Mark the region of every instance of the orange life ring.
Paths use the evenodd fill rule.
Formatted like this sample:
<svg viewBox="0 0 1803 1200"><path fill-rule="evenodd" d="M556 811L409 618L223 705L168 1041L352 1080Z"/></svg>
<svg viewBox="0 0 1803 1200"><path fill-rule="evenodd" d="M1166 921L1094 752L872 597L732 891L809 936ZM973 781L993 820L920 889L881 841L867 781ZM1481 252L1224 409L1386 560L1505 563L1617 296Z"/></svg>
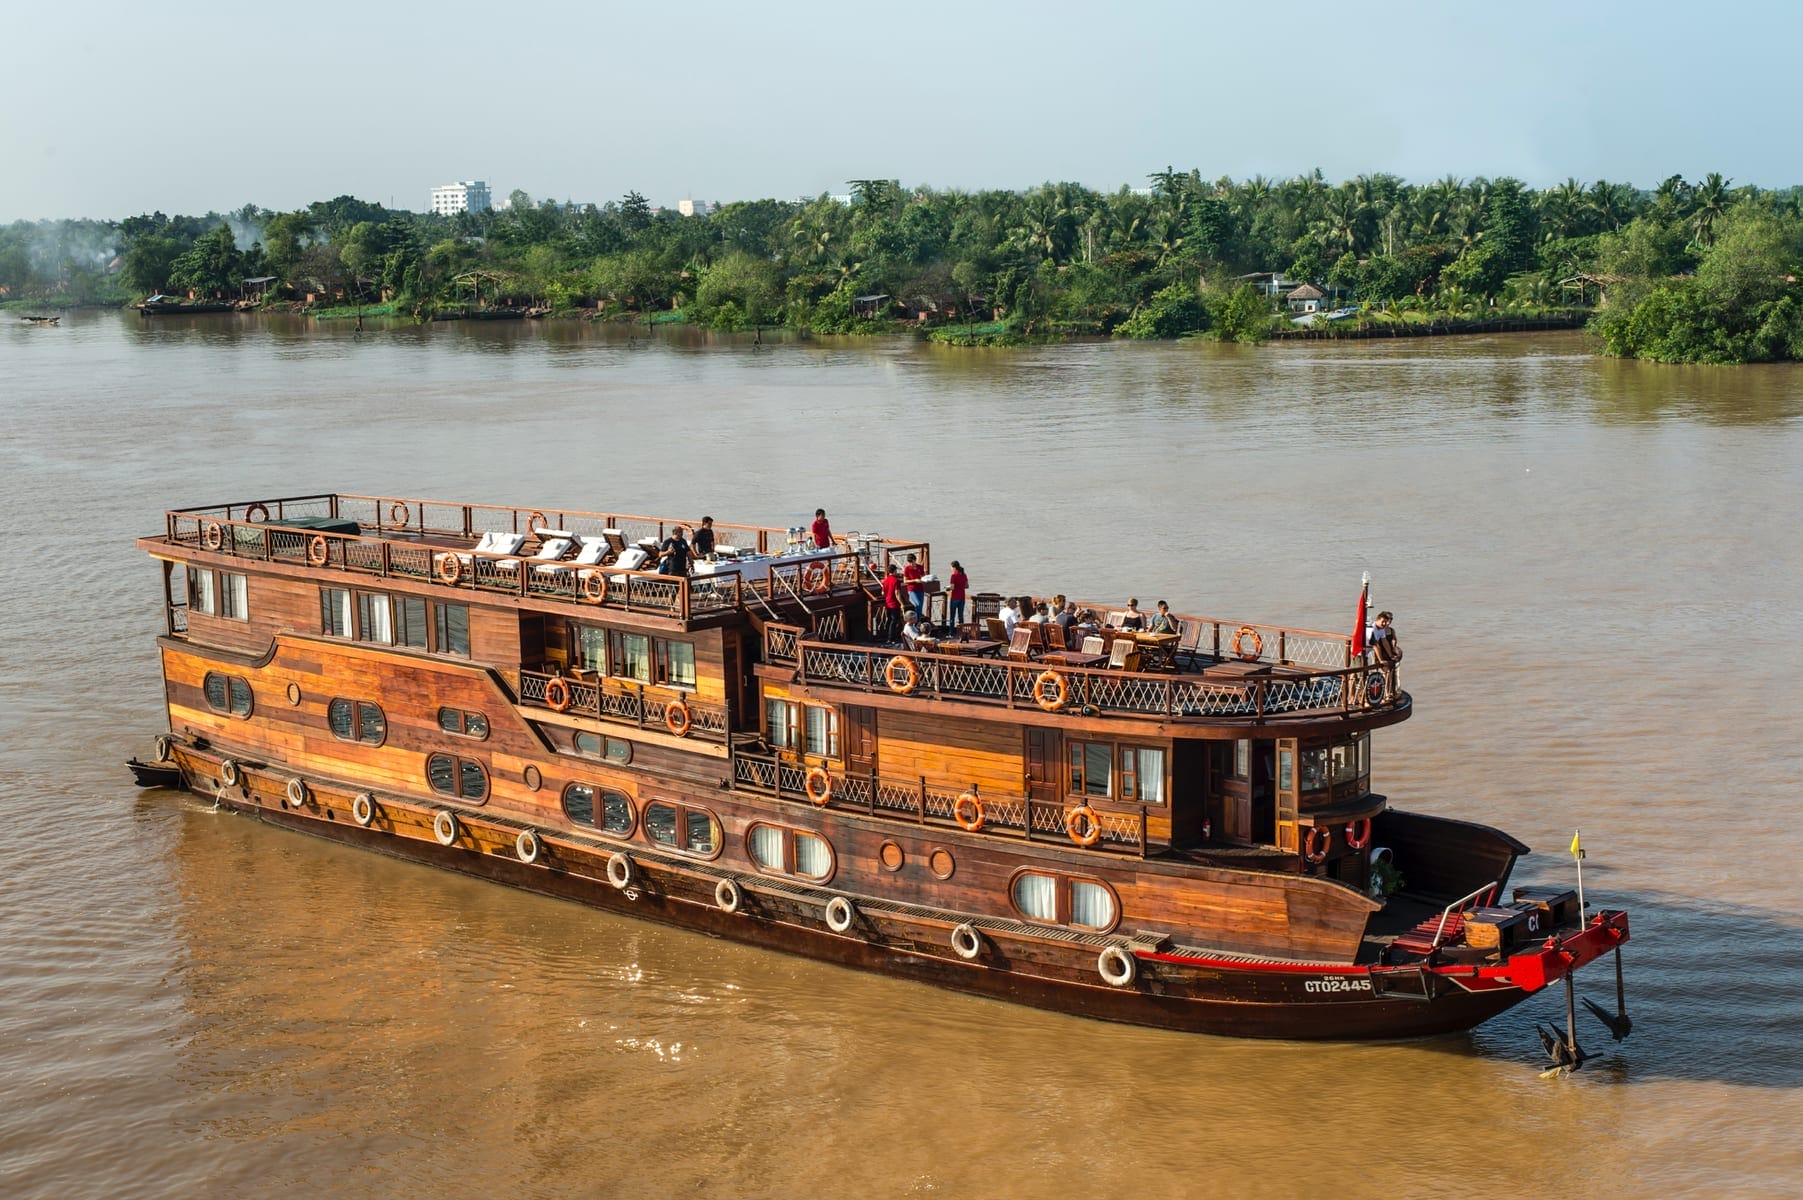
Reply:
<svg viewBox="0 0 1803 1200"><path fill-rule="evenodd" d="M1317 864L1324 861L1331 846L1331 831L1324 827L1317 826L1310 830L1304 846L1304 856L1308 862Z"/></svg>
<svg viewBox="0 0 1803 1200"><path fill-rule="evenodd" d="M455 585L461 577L462 571L462 561L455 553L447 553L440 556L437 565L437 572L441 581L450 585Z"/></svg>
<svg viewBox="0 0 1803 1200"><path fill-rule="evenodd" d="M329 549L327 541L323 534L314 534L308 541L306 547L306 559L309 565L317 567L325 565L329 556Z"/></svg>
<svg viewBox="0 0 1803 1200"><path fill-rule="evenodd" d="M914 661L903 655L895 655L887 663L884 670L885 680L891 691L903 695L912 693L918 685L919 673Z"/></svg>
<svg viewBox="0 0 1803 1200"><path fill-rule="evenodd" d="M255 502L246 508L243 519L247 522L261 524L268 520L268 510L266 505L260 502Z"/></svg>
<svg viewBox="0 0 1803 1200"><path fill-rule="evenodd" d="M1243 661L1257 661L1261 655L1263 646L1262 637L1253 627L1242 625L1234 636L1231 647L1235 655ZM1251 637L1252 647L1250 654L1244 648L1244 639Z"/></svg>
<svg viewBox="0 0 1803 1200"><path fill-rule="evenodd" d="M560 677L553 677L546 682L544 693L545 703L554 710L561 713L568 710L572 701L572 694L569 684Z"/></svg>
<svg viewBox="0 0 1803 1200"><path fill-rule="evenodd" d="M201 532L201 545L208 550L217 550L221 547L223 540L223 529L218 521L209 521L204 526Z"/></svg>
<svg viewBox="0 0 1803 1200"><path fill-rule="evenodd" d="M1370 818L1364 818L1349 824L1345 827L1346 840L1348 847L1354 850L1361 850L1370 843L1372 823Z"/></svg>
<svg viewBox="0 0 1803 1200"><path fill-rule="evenodd" d="M1047 669L1035 678L1033 685L1033 695L1035 700L1042 709L1049 712L1060 711L1068 700L1068 687L1065 679L1059 672Z"/></svg>
<svg viewBox="0 0 1803 1200"><path fill-rule="evenodd" d="M1095 845L1100 839L1102 830L1097 812L1086 803L1068 810L1065 815L1064 823L1067 834L1074 843L1081 847L1089 847ZM1079 833L1080 825L1085 831Z"/></svg>
<svg viewBox="0 0 1803 1200"><path fill-rule="evenodd" d="M692 725L691 713L685 702L678 700L666 705L664 719L667 729L676 736L683 737L689 733Z"/></svg>
<svg viewBox="0 0 1803 1200"><path fill-rule="evenodd" d="M528 514L527 521L528 534L535 534L540 527L547 527L547 520L544 514L538 511L533 511Z"/></svg>
<svg viewBox="0 0 1803 1200"><path fill-rule="evenodd" d="M389 518L390 524L403 527L407 524L410 518L410 510L408 505L403 501L396 500L391 503L389 510Z"/></svg>
<svg viewBox="0 0 1803 1200"><path fill-rule="evenodd" d="M810 801L817 805L823 807L831 800L833 792L830 775L822 766L809 767L804 777L804 791Z"/></svg>
<svg viewBox="0 0 1803 1200"><path fill-rule="evenodd" d="M582 578L582 590L584 598L593 604L602 604L606 599L609 586L607 576L598 570L587 572Z"/></svg>
<svg viewBox="0 0 1803 1200"><path fill-rule="evenodd" d="M830 572L825 564L816 563L804 566L801 572L800 580L803 590L808 593L818 595L830 591L831 581Z"/></svg>
<svg viewBox="0 0 1803 1200"><path fill-rule="evenodd" d="M952 812L953 818L960 827L969 832L976 832L984 828L985 816L984 808L979 798L972 792L967 791L959 795L954 804Z"/></svg>

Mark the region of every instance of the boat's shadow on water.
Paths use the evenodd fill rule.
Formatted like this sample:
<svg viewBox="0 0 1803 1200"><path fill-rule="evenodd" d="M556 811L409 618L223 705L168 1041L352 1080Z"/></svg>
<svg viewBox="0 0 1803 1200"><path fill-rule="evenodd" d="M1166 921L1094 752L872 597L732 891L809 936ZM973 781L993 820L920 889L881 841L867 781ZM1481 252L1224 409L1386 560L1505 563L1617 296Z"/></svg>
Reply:
<svg viewBox="0 0 1803 1200"><path fill-rule="evenodd" d="M1626 1084L1677 1079L1776 1089L1803 1088L1803 1057L1790 1014L1803 1013L1803 929L1770 911L1718 904L1669 894L1610 891L1590 906L1628 909L1633 937L1623 951L1626 1006L1633 1032L1618 1044L1603 1023L1582 1008L1586 997L1613 1014L1616 1003L1614 960L1605 956L1578 974L1578 1042L1589 1056L1578 1077ZM1534 1025L1538 1023L1561 1035L1565 1028L1564 987L1556 984L1520 1006L1485 1024L1466 1038L1439 1039L1422 1045L1448 1052L1514 1058L1532 1053L1533 1061L1547 1066Z"/></svg>

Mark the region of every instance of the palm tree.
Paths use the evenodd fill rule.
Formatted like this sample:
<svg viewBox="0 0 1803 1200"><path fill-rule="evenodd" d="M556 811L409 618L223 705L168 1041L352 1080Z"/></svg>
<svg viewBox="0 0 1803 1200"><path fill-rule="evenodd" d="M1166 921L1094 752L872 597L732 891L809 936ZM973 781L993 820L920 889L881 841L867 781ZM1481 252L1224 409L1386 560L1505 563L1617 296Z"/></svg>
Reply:
<svg viewBox="0 0 1803 1200"><path fill-rule="evenodd" d="M1733 180L1726 179L1718 172L1712 172L1694 190L1695 208L1692 220L1696 241L1703 246L1712 245L1715 239L1714 226L1732 204L1729 188Z"/></svg>

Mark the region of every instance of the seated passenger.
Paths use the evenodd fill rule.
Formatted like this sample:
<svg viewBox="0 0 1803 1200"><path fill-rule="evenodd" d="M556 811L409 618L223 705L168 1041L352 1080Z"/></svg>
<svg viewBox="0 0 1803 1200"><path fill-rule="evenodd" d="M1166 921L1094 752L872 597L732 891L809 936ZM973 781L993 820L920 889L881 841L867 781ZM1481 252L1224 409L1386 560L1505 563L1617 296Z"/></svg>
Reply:
<svg viewBox="0 0 1803 1200"><path fill-rule="evenodd" d="M1005 632L1008 638L1012 638L1014 628L1021 621L1021 612L1016 606L1016 601L1012 598L1005 598L1002 603L997 615L1003 624Z"/></svg>
<svg viewBox="0 0 1803 1200"><path fill-rule="evenodd" d="M909 609L907 618L901 632L902 643L910 650L926 649L921 643L932 640L928 637L921 615Z"/></svg>
<svg viewBox="0 0 1803 1200"><path fill-rule="evenodd" d="M1033 624L1043 624L1051 618L1047 603L1042 601L1036 604L1032 615L1028 621Z"/></svg>
<svg viewBox="0 0 1803 1200"><path fill-rule="evenodd" d="M1130 598L1122 615L1119 627L1124 631L1134 632L1141 631L1145 628L1145 616L1137 607L1137 598Z"/></svg>
<svg viewBox="0 0 1803 1200"><path fill-rule="evenodd" d="M1179 623L1171 613L1165 600L1159 600L1156 606L1156 613L1152 618L1148 627L1149 631L1156 634L1176 634L1182 632Z"/></svg>

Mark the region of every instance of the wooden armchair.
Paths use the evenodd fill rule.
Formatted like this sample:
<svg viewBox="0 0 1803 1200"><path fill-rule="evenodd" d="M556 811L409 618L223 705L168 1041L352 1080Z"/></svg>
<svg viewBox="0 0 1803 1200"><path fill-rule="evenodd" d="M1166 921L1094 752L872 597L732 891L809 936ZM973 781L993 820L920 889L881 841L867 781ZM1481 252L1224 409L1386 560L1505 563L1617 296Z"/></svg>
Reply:
<svg viewBox="0 0 1803 1200"><path fill-rule="evenodd" d="M983 619L982 623L985 630L987 639L1005 643L1010 641L1005 625L1000 618L991 616Z"/></svg>
<svg viewBox="0 0 1803 1200"><path fill-rule="evenodd" d="M1064 634L1063 627L1055 623L1048 622L1043 628L1046 645L1047 649L1053 651L1064 651L1068 648Z"/></svg>
<svg viewBox="0 0 1803 1200"><path fill-rule="evenodd" d="M1008 650L1008 658L1012 661L1028 662L1033 656L1033 633L1031 628L1024 623L1016 628Z"/></svg>
<svg viewBox="0 0 1803 1200"><path fill-rule="evenodd" d="M1109 650L1108 668L1135 671L1139 670L1139 656L1137 644L1131 637L1121 637L1114 640Z"/></svg>

